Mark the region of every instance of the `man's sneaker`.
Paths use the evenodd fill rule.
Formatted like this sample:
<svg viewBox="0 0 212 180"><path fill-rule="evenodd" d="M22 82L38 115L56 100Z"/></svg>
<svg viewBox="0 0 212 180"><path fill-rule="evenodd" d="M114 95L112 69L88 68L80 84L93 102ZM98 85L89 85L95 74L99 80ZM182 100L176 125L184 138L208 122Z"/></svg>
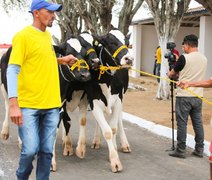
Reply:
<svg viewBox="0 0 212 180"><path fill-rule="evenodd" d="M202 158L203 158L203 151L199 151L195 150L192 152L192 155Z"/></svg>
<svg viewBox="0 0 212 180"><path fill-rule="evenodd" d="M170 153L169 152L169 156L180 158L181 158L185 159L186 157L184 152L181 152L177 150L174 151Z"/></svg>

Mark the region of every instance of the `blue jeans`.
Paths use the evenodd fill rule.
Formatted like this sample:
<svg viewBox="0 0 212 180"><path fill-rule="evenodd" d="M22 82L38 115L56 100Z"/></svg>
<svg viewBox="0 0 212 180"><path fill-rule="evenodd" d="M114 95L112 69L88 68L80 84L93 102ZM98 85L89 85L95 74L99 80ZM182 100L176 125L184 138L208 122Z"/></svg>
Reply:
<svg viewBox="0 0 212 180"><path fill-rule="evenodd" d="M39 110L41 109L34 109L22 108L23 120L23 125L19 127L18 131L20 137L22 141L22 146L19 163L19 166L16 173L18 180L28 180L29 177L33 168L32 162L34 159L35 155L37 155L37 159L36 178L38 180L48 180L50 175L50 171L52 156L53 147L56 136L56 132L59 119L59 108Z"/></svg>
<svg viewBox="0 0 212 180"><path fill-rule="evenodd" d="M157 63L156 64L156 68L155 72L157 76L160 76L161 64ZM157 78L158 83L161 81L159 80L161 79Z"/></svg>

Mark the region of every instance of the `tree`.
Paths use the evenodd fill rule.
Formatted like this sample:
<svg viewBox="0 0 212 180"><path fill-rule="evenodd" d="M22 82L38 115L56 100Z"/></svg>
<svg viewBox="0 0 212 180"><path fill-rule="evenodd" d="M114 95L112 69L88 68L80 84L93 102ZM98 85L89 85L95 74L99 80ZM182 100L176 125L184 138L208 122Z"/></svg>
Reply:
<svg viewBox="0 0 212 180"><path fill-rule="evenodd" d="M203 8L204 6L212 15L212 1L210 0L194 0L197 2L201 4L202 4Z"/></svg>
<svg viewBox="0 0 212 180"><path fill-rule="evenodd" d="M161 77L167 77L167 73L169 69L168 61L164 57L167 42L173 42L178 31L183 17L183 13L187 11L190 0L145 0L148 5L153 17L158 39L162 52L161 73ZM168 99L170 94L169 88L169 84L170 83L165 80L161 79L156 96L157 99Z"/></svg>
<svg viewBox="0 0 212 180"><path fill-rule="evenodd" d="M138 0L138 1L135 5L135 1L131 0L124 0L124 3L121 10L119 14L119 21L118 28L122 31L124 35L127 35L128 33L128 29L131 23L134 16L143 3L144 0Z"/></svg>
<svg viewBox="0 0 212 180"><path fill-rule="evenodd" d="M125 34L123 35L127 35L129 28L130 25L133 17L137 11L141 6L144 0L126 0L122 1L108 0L98 0L100 1L93 0L89 0L89 8L86 8L86 3L82 3L82 1L75 0L78 6L79 13L84 20L86 24L86 26L90 28L90 30L96 31L95 30L95 29L100 31L97 32L97 34L104 34L108 32L111 28L112 12L112 8L116 7L115 10L119 15L119 19L118 28ZM119 11L119 6L123 7ZM97 22L98 22L99 19L99 24L93 24Z"/></svg>
<svg viewBox="0 0 212 180"><path fill-rule="evenodd" d="M119 20L118 27L126 36L133 17L139 8L142 4L144 0L124 0L120 1L116 0L61 0L52 0L52 1L63 5L63 8L61 12L57 12L58 18L58 23L60 27L61 31L61 40L62 42L66 39L72 35L77 35L83 30L90 30L92 33L101 35L107 33L111 28L111 24L112 16L114 15L113 11L116 11L121 5L121 10L116 13L119 14ZM25 0L20 1L20 0L16 1L12 0L3 0L4 7L9 11L11 8L13 9L18 6L23 8L29 7L29 1Z"/></svg>
<svg viewBox="0 0 212 180"><path fill-rule="evenodd" d="M111 28L112 13L112 9L114 5L115 1L116 0L97 0L99 1L94 0L90 0L83 2L84 1L74 0L74 3L75 1L77 11L81 18L84 20L85 26L87 29L96 34L104 34L108 32Z"/></svg>

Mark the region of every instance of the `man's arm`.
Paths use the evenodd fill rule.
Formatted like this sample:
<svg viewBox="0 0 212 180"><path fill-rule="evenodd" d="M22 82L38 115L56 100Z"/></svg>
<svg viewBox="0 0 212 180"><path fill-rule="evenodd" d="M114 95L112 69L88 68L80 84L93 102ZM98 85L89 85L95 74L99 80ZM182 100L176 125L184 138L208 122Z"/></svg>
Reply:
<svg viewBox="0 0 212 180"><path fill-rule="evenodd" d="M22 117L22 113L20 108L18 104L17 97L18 97L17 93L17 89L18 75L20 71L20 65L10 64L7 69L7 85L8 89L9 107L9 115L11 119L11 121L19 126L21 126L23 124Z"/></svg>
<svg viewBox="0 0 212 180"><path fill-rule="evenodd" d="M169 78L176 78L174 77L178 76L179 72L183 69L186 63L184 55L181 55L178 60L177 59L175 66L174 64L174 68L170 70L167 74Z"/></svg>
<svg viewBox="0 0 212 180"><path fill-rule="evenodd" d="M183 89L190 87L201 87L208 88L212 87L212 79L208 79L208 80L197 81L189 82L184 82L182 81L177 83L177 85Z"/></svg>
<svg viewBox="0 0 212 180"><path fill-rule="evenodd" d="M70 54L70 55L65 56L61 57L58 57L57 59L58 63L64 65L68 65L72 66L77 60L77 58Z"/></svg>

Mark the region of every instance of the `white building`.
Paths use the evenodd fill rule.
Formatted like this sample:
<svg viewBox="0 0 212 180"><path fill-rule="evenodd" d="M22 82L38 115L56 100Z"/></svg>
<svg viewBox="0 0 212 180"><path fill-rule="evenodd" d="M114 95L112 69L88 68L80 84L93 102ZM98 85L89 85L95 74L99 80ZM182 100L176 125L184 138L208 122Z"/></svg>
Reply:
<svg viewBox="0 0 212 180"><path fill-rule="evenodd" d="M185 14L179 30L176 37L175 41L178 51L182 54L181 46L184 36L190 34L196 34L199 38L199 51L203 53L207 57L208 61L208 66L206 74L206 78L212 77L212 49L211 51L212 43L212 16L205 8L199 7L190 10ZM153 19L149 18L144 20L134 21L132 22L133 32L132 34L133 38L133 45L132 49L135 60L134 67L135 68L145 72L152 73L153 71L153 67L156 47L158 46L158 41L156 32ZM136 72L132 72L132 77L137 77L141 75Z"/></svg>

